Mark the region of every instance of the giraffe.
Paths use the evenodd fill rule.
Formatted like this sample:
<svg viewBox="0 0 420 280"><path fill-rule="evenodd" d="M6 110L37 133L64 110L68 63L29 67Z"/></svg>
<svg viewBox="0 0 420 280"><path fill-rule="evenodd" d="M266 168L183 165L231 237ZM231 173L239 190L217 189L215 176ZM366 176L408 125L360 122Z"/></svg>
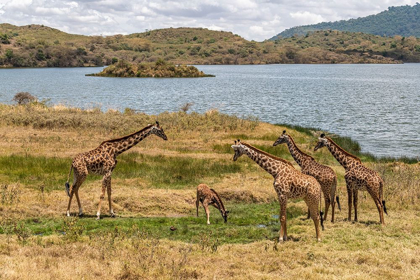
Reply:
<svg viewBox="0 0 420 280"><path fill-rule="evenodd" d="M310 214L315 226L316 236L317 240L321 241L319 226L320 217L318 209L321 197L321 189L317 180L313 177L302 173L294 168L291 163L283 159L274 156L258 149L244 142L238 140L231 146L235 152L233 159L235 161L244 154L257 163L263 169L273 176L274 180L273 186L278 196L280 207L280 213L279 217L281 226L279 240L281 242L287 240L286 213L287 200L290 199L303 198L305 202L310 210Z"/></svg>
<svg viewBox="0 0 420 280"><path fill-rule="evenodd" d="M322 191L324 195L325 205L325 214L324 219L326 221L330 203L332 207L331 222L334 222L335 198L336 189L337 183L337 177L334 171L329 167L316 162L314 158L300 150L295 143L293 138L287 134L285 129L284 131L274 143L273 146L276 146L280 144L286 143L290 153L296 162L301 168L301 172L307 175L313 176L319 183ZM339 209L341 208L339 202L338 195L337 197L337 202ZM309 210L308 212L308 219L309 217Z"/></svg>
<svg viewBox="0 0 420 280"><path fill-rule="evenodd" d="M112 208L111 197L111 175L117 163L116 157L134 146L151 134L154 134L167 141L167 137L157 121L156 124L149 125L144 128L143 129L131 134L120 138L108 140L103 142L96 148L87 152L78 154L73 160L68 177L68 179L65 185L67 194L69 197L67 212L67 216L70 216L70 208L73 195L77 196L76 197L79 209L79 216L82 216L83 214L78 192L80 187L89 173L97 174L103 176L102 185L102 190L98 204L97 217L98 221L100 219L101 203L105 196L105 190L107 191L109 206L109 210L111 217L116 216ZM69 181L72 170L74 170L74 181L70 189Z"/></svg>
<svg viewBox="0 0 420 280"><path fill-rule="evenodd" d="M351 221L351 215L352 201L354 208L354 221L358 221L357 214L358 192L359 190L366 191L370 194L374 201L379 213L380 224L385 225L383 212L387 213L387 212L383 198L383 192L384 182L378 173L364 166L359 158L347 152L333 141L331 138L325 136L325 134L321 134L318 142L314 149L314 151L326 146L331 153L342 166L345 170L345 178L348 196L348 220Z"/></svg>
<svg viewBox="0 0 420 280"><path fill-rule="evenodd" d="M225 223L227 222L227 218L229 211L226 211L222 201L221 199L214 189L210 189L206 184L199 184L197 187L197 197L196 204L197 216L198 218L198 214L199 202L201 202L205 210L207 218L207 222L208 226L210 224L209 217L209 210L208 205L212 205L219 210L223 218Z"/></svg>

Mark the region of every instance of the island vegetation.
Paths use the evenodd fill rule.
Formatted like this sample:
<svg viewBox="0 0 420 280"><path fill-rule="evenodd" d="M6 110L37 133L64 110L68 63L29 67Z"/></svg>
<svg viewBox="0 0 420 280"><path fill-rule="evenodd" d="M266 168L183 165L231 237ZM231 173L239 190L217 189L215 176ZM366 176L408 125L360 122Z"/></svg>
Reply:
<svg viewBox="0 0 420 280"><path fill-rule="evenodd" d="M127 35L101 36L87 36L68 34L55 29L40 25L31 25L19 27L8 24L0 24L0 67L55 67L100 66L109 65L122 60L135 64L146 63L154 63L160 59L178 65L229 64L271 64L282 63L286 64L303 63L387 63L420 62L420 39L413 37L396 36L390 37L360 33L335 31L330 30L310 32L304 35L270 41L258 42L246 40L230 32L218 31L213 31L201 28L172 28L149 31Z"/></svg>
<svg viewBox="0 0 420 280"><path fill-rule="evenodd" d="M347 150L359 156L367 166L379 172L385 180L384 192L389 215L385 217L386 226L378 224L377 211L370 198L361 192L359 198L359 222L348 222L344 170L326 149L314 153L313 148L321 131L314 129L264 123L254 118L243 119L211 110L200 114L187 109L150 115L127 108L123 112L111 110L105 112L95 109L84 110L30 100L29 94L20 94L16 100L17 105L0 105L0 268L0 279L68 279L72 278L131 279L251 279L255 278L276 279L280 277L313 279L328 278L347 278L352 275L368 279L416 279L419 270L418 251L420 240L420 219L418 214L420 202L420 167L418 163L406 163L392 159L382 160L360 153L360 146L350 139L332 135L335 141ZM272 177L247 159L233 161L233 139L241 139L265 151L290 161L297 168L286 146L272 147L273 143L285 128L300 147L320 162L331 166L338 175L338 191L343 209L336 212L335 224L326 220L321 242L316 242L313 233L313 224L306 219L306 204L300 200L288 202L288 233L291 240L281 244L277 242L279 229L277 196L272 186ZM158 141L152 136L118 157L118 165L113 173L113 202L117 217L113 219L106 215L99 221L94 220L101 186L101 177L89 175L79 193L86 216L78 218L76 205L71 209L73 217L64 217L68 201L64 186L72 159L76 154L95 148L103 141L129 134L157 120L165 130L169 141ZM204 211L200 208L199 217L195 216L196 185L204 183L217 190L230 214L227 223L212 208L212 224L207 226Z"/></svg>
<svg viewBox="0 0 420 280"><path fill-rule="evenodd" d="M92 74L88 74L85 76L113 77L144 77L151 78L149 77L158 78L187 78L210 77L214 77L214 75L206 74L199 70L195 66L189 65L174 65L173 63L169 63L159 58L155 63L145 63L135 64L129 63L123 60L116 63L107 67L98 73Z"/></svg>

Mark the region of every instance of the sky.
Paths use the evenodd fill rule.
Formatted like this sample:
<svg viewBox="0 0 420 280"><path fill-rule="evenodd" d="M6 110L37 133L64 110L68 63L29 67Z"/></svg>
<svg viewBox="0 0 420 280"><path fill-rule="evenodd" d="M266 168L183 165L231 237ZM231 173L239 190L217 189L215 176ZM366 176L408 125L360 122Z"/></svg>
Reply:
<svg viewBox="0 0 420 280"><path fill-rule="evenodd" d="M262 41L270 38L291 27L329 21L345 20L379 13L391 6L414 5L420 0L276 0L206 0L184 1L155 0L22 0L0 0L0 23L8 23L20 26L32 24L39 24L58 29L67 33L89 35L107 35L139 33L148 30L176 27L200 27L216 30L230 31L248 40Z"/></svg>

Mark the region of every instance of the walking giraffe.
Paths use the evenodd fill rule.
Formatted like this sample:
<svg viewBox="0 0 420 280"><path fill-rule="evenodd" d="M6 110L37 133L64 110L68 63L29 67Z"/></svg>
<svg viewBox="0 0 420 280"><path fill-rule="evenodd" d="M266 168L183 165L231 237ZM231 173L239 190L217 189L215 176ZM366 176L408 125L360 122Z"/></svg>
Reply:
<svg viewBox="0 0 420 280"><path fill-rule="evenodd" d="M353 203L355 212L354 215L354 220L358 222L357 214L358 190L365 191L366 189L373 199L378 210L381 224L384 225L384 211L387 215L387 212L383 198L383 188L384 184L383 180L378 173L364 166L359 158L347 152L339 146L330 138L325 136L325 134L321 134L318 142L314 149L314 151L326 146L331 153L335 158L343 167L345 170L345 178L348 196L348 220L351 221L351 215L352 201Z"/></svg>
<svg viewBox="0 0 420 280"><path fill-rule="evenodd" d="M115 216L112 206L111 197L111 175L117 163L116 157L134 146L151 134L154 134L167 141L167 137L157 121L156 124L147 126L141 130L127 136L102 142L96 149L83 153L77 155L73 160L66 184L66 191L69 197L67 212L67 216L70 216L70 207L73 196L75 194L79 208L79 216L83 215L82 209L78 193L80 187L86 178L88 174L92 173L94 174L103 175L102 186L102 190L98 204L97 219L100 219L101 203L105 196L105 190L107 190L109 206L109 210L111 217ZM69 180L70 176L73 169L74 169L74 181L70 189Z"/></svg>
<svg viewBox="0 0 420 280"><path fill-rule="evenodd" d="M235 152L233 160L235 161L244 154L254 161L267 172L274 177L274 181L273 185L278 196L280 207L280 213L279 217L281 226L279 241L287 241L286 212L287 200L290 199L303 198L305 202L310 210L310 214L315 226L316 236L317 240L321 241L319 226L320 216L318 210L321 197L321 189L317 180L313 177L302 173L294 168L291 163L283 159L276 157L238 140L232 147Z"/></svg>
<svg viewBox="0 0 420 280"><path fill-rule="evenodd" d="M331 222L334 222L335 202L335 197L337 182L337 177L334 171L329 167L316 162L314 158L307 154L303 152L298 148L293 139L290 135L286 134L286 130L284 130L277 140L274 142L273 146L281 144L286 143L288 147L290 153L296 162L301 168L301 172L307 175L313 176L319 183L322 191L324 195L325 205L325 213L324 220L326 220L330 204L332 208L332 215ZM341 208L339 202L338 195L337 197L337 203L339 208ZM309 210L308 212L308 219L309 217Z"/></svg>
<svg viewBox="0 0 420 280"><path fill-rule="evenodd" d="M208 205L212 205L219 210L224 220L224 222L227 222L227 218L229 211L226 211L222 201L221 199L214 189L210 189L206 184L199 184L197 187L197 195L196 204L197 216L198 218L198 214L199 202L201 202L205 210L207 219L207 224L210 224L209 217L209 210Z"/></svg>

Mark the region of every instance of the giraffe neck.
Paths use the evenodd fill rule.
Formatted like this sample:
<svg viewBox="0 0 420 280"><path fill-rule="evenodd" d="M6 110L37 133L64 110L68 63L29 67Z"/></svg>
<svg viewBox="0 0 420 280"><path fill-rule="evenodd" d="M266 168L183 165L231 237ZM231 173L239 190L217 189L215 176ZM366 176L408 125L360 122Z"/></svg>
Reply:
<svg viewBox="0 0 420 280"><path fill-rule="evenodd" d="M143 129L130 135L118 139L110 140L103 143L110 143L112 144L115 156L116 156L126 151L134 146L151 134L151 127L150 127L146 129Z"/></svg>
<svg viewBox="0 0 420 280"><path fill-rule="evenodd" d="M214 197L216 204L215 204L221 213L224 214L226 211L222 201L219 196L216 192L215 190L211 189L209 189L213 192L214 196Z"/></svg>
<svg viewBox="0 0 420 280"><path fill-rule="evenodd" d="M287 145L290 153L296 162L301 167L302 167L309 161L313 160L313 158L300 150L296 145L292 137L290 136L288 136L288 138Z"/></svg>
<svg viewBox="0 0 420 280"><path fill-rule="evenodd" d="M274 177L278 177L277 176L279 172L278 170L280 166L288 165L293 166L288 162L284 160L274 158L255 148L250 146L246 146L246 153L248 157L254 161L262 168Z"/></svg>
<svg viewBox="0 0 420 280"><path fill-rule="evenodd" d="M356 165L358 165L362 162L359 161L361 160L356 157L348 153L329 138L328 137L328 141L326 145L328 149L337 161L347 170Z"/></svg>

